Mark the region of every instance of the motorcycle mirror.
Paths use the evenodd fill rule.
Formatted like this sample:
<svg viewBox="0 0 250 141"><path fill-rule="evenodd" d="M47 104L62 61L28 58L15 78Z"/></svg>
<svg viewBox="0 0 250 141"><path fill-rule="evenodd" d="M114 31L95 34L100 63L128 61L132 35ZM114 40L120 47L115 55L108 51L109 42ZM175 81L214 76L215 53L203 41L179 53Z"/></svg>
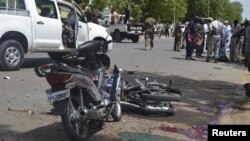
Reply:
<svg viewBox="0 0 250 141"><path fill-rule="evenodd" d="M115 64L114 67L113 73L116 74L114 73L119 73L119 70L117 66Z"/></svg>
<svg viewBox="0 0 250 141"><path fill-rule="evenodd" d="M145 77L141 78L140 79L144 81L148 81L150 79L147 77L143 78Z"/></svg>
<svg viewBox="0 0 250 141"><path fill-rule="evenodd" d="M102 44L101 42L92 40L93 41L88 41L82 44L78 47L76 51L79 55L81 57L83 57L87 54L93 51L98 50L98 47L99 49L102 45Z"/></svg>
<svg viewBox="0 0 250 141"><path fill-rule="evenodd" d="M123 69L121 68L119 68L119 72L123 72Z"/></svg>

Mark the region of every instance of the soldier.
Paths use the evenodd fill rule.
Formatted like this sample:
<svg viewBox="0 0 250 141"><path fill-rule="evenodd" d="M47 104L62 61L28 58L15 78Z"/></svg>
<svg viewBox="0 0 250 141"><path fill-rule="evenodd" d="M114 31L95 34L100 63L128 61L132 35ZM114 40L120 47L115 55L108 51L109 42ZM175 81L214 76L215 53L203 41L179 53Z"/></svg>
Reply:
<svg viewBox="0 0 250 141"><path fill-rule="evenodd" d="M127 5L124 11L124 16L125 14L124 20L124 24L127 24L130 17L130 14L129 5Z"/></svg>
<svg viewBox="0 0 250 141"><path fill-rule="evenodd" d="M239 61L239 59L240 59L238 54L240 53L237 50L237 49L239 46L239 41L238 43L240 36L241 27L240 25L238 21L239 20L234 20L234 24L232 28L232 34L230 46L230 61Z"/></svg>
<svg viewBox="0 0 250 141"><path fill-rule="evenodd" d="M194 60L196 59L192 58L192 55L194 51L195 43L195 25L193 20L192 20L190 21L189 21L186 31L186 37L185 35L186 39L186 60Z"/></svg>
<svg viewBox="0 0 250 141"><path fill-rule="evenodd" d="M144 24L145 30L145 50L147 51L149 44L150 42L150 46L152 50L154 46L154 26L156 23L156 21L150 14L148 18L147 17L144 23L145 25Z"/></svg>
<svg viewBox="0 0 250 141"><path fill-rule="evenodd" d="M174 51L176 51L180 52L181 44L182 31L180 25L182 25L178 22L175 27L174 33L175 37L174 47Z"/></svg>
<svg viewBox="0 0 250 141"><path fill-rule="evenodd" d="M209 17L210 21L212 21L209 25L209 32L210 36L208 49L206 62L209 62L210 58L212 54L213 51L214 55L214 63L217 63L219 58L219 51L221 43L221 39L225 38L224 37L224 24L217 20L214 20L213 22L211 17L210 19Z"/></svg>
<svg viewBox="0 0 250 141"><path fill-rule="evenodd" d="M244 43L245 47L244 51L245 55L244 55L246 60L245 64L247 68L248 66L248 70L250 73L250 28L249 21L245 21L244 25L245 25L246 28L245 33L245 45Z"/></svg>
<svg viewBox="0 0 250 141"><path fill-rule="evenodd" d="M116 12L114 8L112 8L111 13L112 19L111 17L112 21L113 24L118 24L120 19L120 15Z"/></svg>
<svg viewBox="0 0 250 141"><path fill-rule="evenodd" d="M223 22L225 23L224 31L225 33L224 41L225 43L225 51L224 49L225 53L230 50L229 47L231 40L231 27L228 21Z"/></svg>
<svg viewBox="0 0 250 141"><path fill-rule="evenodd" d="M204 48L203 49L204 45L205 31L203 26L204 22L201 18L196 18L196 24L195 28L196 34L196 42L198 42L198 38L200 41L200 43L196 43L195 47L196 49L196 57L201 58L202 58L202 55Z"/></svg>

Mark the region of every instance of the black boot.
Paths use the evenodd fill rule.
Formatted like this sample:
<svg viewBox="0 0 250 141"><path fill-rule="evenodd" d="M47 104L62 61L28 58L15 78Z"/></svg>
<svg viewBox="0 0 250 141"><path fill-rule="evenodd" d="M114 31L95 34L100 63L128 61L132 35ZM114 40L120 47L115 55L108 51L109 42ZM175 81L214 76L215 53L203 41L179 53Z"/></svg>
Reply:
<svg viewBox="0 0 250 141"><path fill-rule="evenodd" d="M214 63L218 63L218 59L216 57L214 60Z"/></svg>
<svg viewBox="0 0 250 141"><path fill-rule="evenodd" d="M207 57L206 61L204 62L209 62L210 61L210 57Z"/></svg>

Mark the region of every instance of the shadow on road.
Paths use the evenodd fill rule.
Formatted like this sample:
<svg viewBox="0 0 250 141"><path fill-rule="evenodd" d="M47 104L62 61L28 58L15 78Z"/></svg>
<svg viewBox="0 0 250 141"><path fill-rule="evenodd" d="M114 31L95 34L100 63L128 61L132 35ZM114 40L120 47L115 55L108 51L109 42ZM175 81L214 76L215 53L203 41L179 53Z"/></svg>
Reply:
<svg viewBox="0 0 250 141"><path fill-rule="evenodd" d="M174 52L173 49L164 49L162 50Z"/></svg>
<svg viewBox="0 0 250 141"><path fill-rule="evenodd" d="M242 70L247 70L247 67L245 67L243 62L226 62L228 63L223 63L224 66L230 66L237 69Z"/></svg>
<svg viewBox="0 0 250 141"><path fill-rule="evenodd" d="M0 124L0 140L3 141L70 141L70 139L64 130L64 129L61 123L55 123L50 125L37 128L28 132L20 133L13 131L6 126ZM122 141L122 139L117 138L109 136L99 135L98 134L92 136L89 141Z"/></svg>
<svg viewBox="0 0 250 141"><path fill-rule="evenodd" d="M133 48L133 49L145 51L145 48Z"/></svg>
<svg viewBox="0 0 250 141"><path fill-rule="evenodd" d="M195 61L207 63L208 62L206 62L202 59L198 58L200 59L194 58L194 60L186 60L185 57L181 58L182 57L170 57L173 59L178 60L191 61ZM211 61L210 63L212 63Z"/></svg>

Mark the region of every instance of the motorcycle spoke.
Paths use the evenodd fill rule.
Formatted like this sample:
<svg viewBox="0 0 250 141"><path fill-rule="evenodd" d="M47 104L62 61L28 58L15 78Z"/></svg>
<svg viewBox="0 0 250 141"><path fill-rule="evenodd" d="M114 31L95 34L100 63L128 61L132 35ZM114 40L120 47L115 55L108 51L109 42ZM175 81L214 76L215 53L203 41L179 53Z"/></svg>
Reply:
<svg viewBox="0 0 250 141"><path fill-rule="evenodd" d="M81 123L80 132L81 137L82 136L86 136L88 131L88 122L86 121Z"/></svg>
<svg viewBox="0 0 250 141"><path fill-rule="evenodd" d="M70 108L73 112L74 111L76 110L72 102L72 100L69 100Z"/></svg>
<svg viewBox="0 0 250 141"><path fill-rule="evenodd" d="M79 123L75 123L75 126L76 134L79 135L79 127L80 129Z"/></svg>

